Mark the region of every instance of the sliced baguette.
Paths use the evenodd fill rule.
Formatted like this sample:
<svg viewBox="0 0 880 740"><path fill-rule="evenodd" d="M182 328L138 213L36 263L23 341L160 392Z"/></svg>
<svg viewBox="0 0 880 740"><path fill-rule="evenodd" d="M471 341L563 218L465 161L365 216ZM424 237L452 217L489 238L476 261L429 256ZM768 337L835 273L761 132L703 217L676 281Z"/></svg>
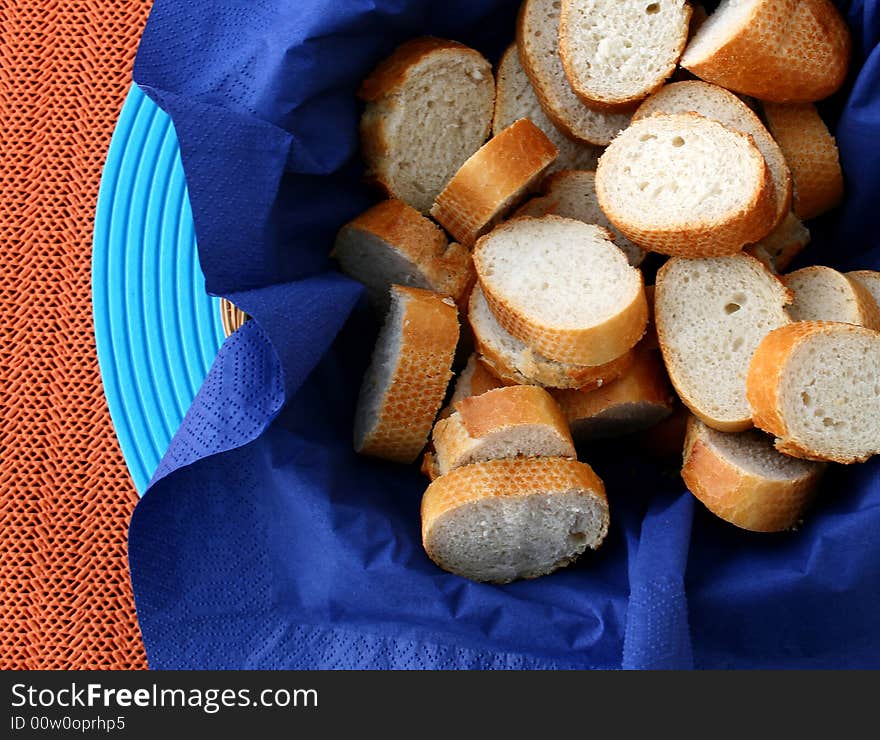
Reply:
<svg viewBox="0 0 880 740"><path fill-rule="evenodd" d="M691 7L685 0L664 0L660 2L620 2L616 0L562 0L559 30L559 52L567 79L575 93L588 105L616 110L632 106L660 87L673 72L684 50L688 36Z"/></svg>
<svg viewBox="0 0 880 740"><path fill-rule="evenodd" d="M601 226L607 229L612 233L614 241L626 255L631 265L638 266L644 260L645 252L626 238L608 219L599 206L595 188L595 172L586 170L567 170L554 173L546 178L542 186L543 196L533 198L518 209L515 216L541 217L547 215L555 215Z"/></svg>
<svg viewBox="0 0 880 740"><path fill-rule="evenodd" d="M798 322L772 331L761 343L750 362L747 384L748 399L756 426L776 436L776 448L784 454L812 460L824 460L846 464L863 461L880 452L880 333L860 326L830 322Z"/></svg>
<svg viewBox="0 0 880 740"><path fill-rule="evenodd" d="M596 188L601 208L614 225L633 242L643 248L674 256L693 257L716 256L736 253L746 244L758 241L768 233L776 216L772 182L764 158L749 138L705 117L692 113L652 116L635 122L614 140L600 159L596 177Z"/></svg>
<svg viewBox="0 0 880 740"><path fill-rule="evenodd" d="M880 331L880 308L869 290L859 282L831 268L823 266L810 266L784 276L782 280L793 293L793 300L787 311L794 321L829 321L855 324Z"/></svg>
<svg viewBox="0 0 880 740"><path fill-rule="evenodd" d="M570 390L553 391L553 395L569 423L573 437L580 442L622 436L649 428L670 415L674 407L674 398L664 366L657 351L639 347L635 353L635 360L628 370L617 379L598 389L590 391Z"/></svg>
<svg viewBox="0 0 880 740"><path fill-rule="evenodd" d="M542 131L528 119L521 119L494 137L475 154L467 160L438 196L431 212L435 219L463 244L469 247L521 202L536 185L558 154L558 150Z"/></svg>
<svg viewBox="0 0 880 740"><path fill-rule="evenodd" d="M512 44L503 55L498 65L493 133L497 135L521 118L527 118L540 128L558 149L558 157L548 171L567 169L594 169L602 150L599 146L574 140L560 130L545 114L529 79L522 66L516 44Z"/></svg>
<svg viewBox="0 0 880 740"><path fill-rule="evenodd" d="M532 83L535 92L544 111L559 129L575 140L605 146L622 130L629 124L631 112L612 112L600 110L586 105L581 101L572 89L565 73L558 49L558 34L561 9L560 0L525 0L521 6L517 26L517 46L523 67Z"/></svg>
<svg viewBox="0 0 880 740"><path fill-rule="evenodd" d="M372 301L384 315L388 308L391 284L396 284L426 289L450 296L458 303L466 296L475 279L469 251L458 244L450 245L442 230L412 207L395 198L379 203L343 227L339 233L331 256L336 258L343 272L365 284Z"/></svg>
<svg viewBox="0 0 880 740"><path fill-rule="evenodd" d="M746 254L697 260L672 258L658 271L655 289L655 318L660 345L670 378L681 399L696 416L710 426L721 431L741 431L751 427L751 412L746 397L746 376L750 359L755 349L770 331L791 321L784 308L791 300L789 290L759 262Z"/></svg>
<svg viewBox="0 0 880 740"><path fill-rule="evenodd" d="M743 529L758 532L777 532L792 529L798 524L816 492L822 476L827 466L822 463L801 460L781 454L774 449L772 438L755 429L737 433L725 433L714 430L691 416L685 442L682 472L682 478L694 496L718 517Z"/></svg>
<svg viewBox="0 0 880 740"><path fill-rule="evenodd" d="M504 387L504 383L492 372L488 368L486 364L480 360L478 355L475 353L470 355L465 366L458 375L455 381L452 395L448 403L440 413L438 419L448 418L454 411L457 403L472 396L478 396L490 390Z"/></svg>
<svg viewBox="0 0 880 740"><path fill-rule="evenodd" d="M869 270L847 272L847 277L857 282L869 291L877 304L880 305L880 272Z"/></svg>
<svg viewBox="0 0 880 740"><path fill-rule="evenodd" d="M779 226L762 240L745 248L745 252L765 262L770 269L775 272L781 272L786 270L794 258L809 244L811 236L809 230L793 212L789 212Z"/></svg>
<svg viewBox="0 0 880 740"><path fill-rule="evenodd" d="M478 284L471 295L468 317L481 360L506 384L538 385L550 388L598 388L620 376L633 361L632 350L606 364L595 366L578 365L559 362L546 358L512 335L501 326L490 309L481 288Z"/></svg>
<svg viewBox="0 0 880 740"><path fill-rule="evenodd" d="M730 129L751 137L753 142L764 158L769 169L773 185L772 199L774 204L773 228L779 225L790 211L792 194L792 177L783 152L753 110L734 94L720 87L698 80L689 80L670 84L663 87L645 101L634 114L634 121L656 114L669 114L693 112L716 121Z"/></svg>
<svg viewBox="0 0 880 740"><path fill-rule="evenodd" d="M494 107L494 79L491 66L478 52L456 42L433 38L419 38L404 44L374 70L361 86L358 94L367 104L361 123L362 149L369 177L379 183L392 196L406 202L423 213L427 213L439 193L464 162L481 146L488 136Z"/></svg>
<svg viewBox="0 0 880 740"><path fill-rule="evenodd" d="M577 457L567 422L558 405L546 390L535 386L512 386L488 391L481 395L464 399L456 404L456 410L449 418L436 422L432 436L437 474L443 475L458 467L489 460L522 457Z"/></svg>
<svg viewBox="0 0 880 740"><path fill-rule="evenodd" d="M731 90L773 102L807 102L823 99L839 88L847 75L851 42L846 24L830 0L723 0L689 43L681 59L681 65L702 79Z"/></svg>
<svg viewBox="0 0 880 740"><path fill-rule="evenodd" d="M477 581L507 583L520 578L535 578L574 562L587 548L598 549L608 532L609 511L603 483L588 465L570 459L545 457L482 462L457 469L431 483L423 497L421 507L423 545L428 556L440 567L452 573Z"/></svg>
<svg viewBox="0 0 880 740"><path fill-rule="evenodd" d="M370 366L365 374L357 406L354 429L354 444L356 452L403 463L413 462L424 447L434 420L443 401L452 372L451 367L459 335L457 310L451 298L420 289L395 285L391 287L390 310L377 340Z"/></svg>
<svg viewBox="0 0 880 740"><path fill-rule="evenodd" d="M609 232L601 227L554 216L538 219L522 217L507 222L479 241L473 255L478 278L490 309L503 328L549 359L572 364L599 365L616 360L634 346L644 333L647 321L647 308L641 272L629 265L625 256L611 241Z"/></svg>
<svg viewBox="0 0 880 740"><path fill-rule="evenodd" d="M843 177L836 142L813 104L791 105L764 104L764 113L769 128L782 150L791 169L794 186L793 210L798 217L805 220L814 218L837 206L843 198L844 188Z"/></svg>

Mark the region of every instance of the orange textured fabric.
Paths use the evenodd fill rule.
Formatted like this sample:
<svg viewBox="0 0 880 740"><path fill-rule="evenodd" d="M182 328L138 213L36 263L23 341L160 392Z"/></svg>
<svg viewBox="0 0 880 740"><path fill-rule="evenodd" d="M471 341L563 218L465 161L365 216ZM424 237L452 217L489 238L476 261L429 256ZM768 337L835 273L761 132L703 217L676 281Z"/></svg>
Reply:
<svg viewBox="0 0 880 740"><path fill-rule="evenodd" d="M0 238L3 252L0 267L0 299L2 303L0 443L0 669L146 668L130 587L126 547L127 526L137 498L116 441L103 393L95 351L91 303L91 235L100 175L114 125L130 82L133 57L151 5L150 0L0 0Z"/></svg>

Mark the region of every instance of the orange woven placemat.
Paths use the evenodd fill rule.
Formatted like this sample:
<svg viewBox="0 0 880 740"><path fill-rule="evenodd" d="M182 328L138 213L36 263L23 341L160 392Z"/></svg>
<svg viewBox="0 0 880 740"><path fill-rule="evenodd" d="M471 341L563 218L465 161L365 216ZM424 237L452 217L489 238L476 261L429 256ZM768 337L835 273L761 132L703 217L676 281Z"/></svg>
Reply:
<svg viewBox="0 0 880 740"><path fill-rule="evenodd" d="M93 219L101 171L115 122L130 83L132 62L151 0L0 0L0 236L3 252L0 269L2 397L0 415L0 668L144 668L146 663L135 616L127 565L126 540L128 523L137 497L117 444L105 402L95 352L91 305L90 262Z"/></svg>

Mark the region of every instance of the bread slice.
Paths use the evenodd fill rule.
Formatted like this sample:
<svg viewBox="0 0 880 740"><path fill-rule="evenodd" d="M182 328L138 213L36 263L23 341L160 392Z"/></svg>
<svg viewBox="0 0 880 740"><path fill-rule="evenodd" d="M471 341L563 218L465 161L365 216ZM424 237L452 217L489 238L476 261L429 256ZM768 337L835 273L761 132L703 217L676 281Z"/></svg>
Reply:
<svg viewBox="0 0 880 740"><path fill-rule="evenodd" d="M443 475L458 467L489 460L522 457L565 457L573 459L577 457L567 422L558 405L546 390L535 386L512 386L489 391L458 402L455 413L435 425L432 437L434 447L437 473Z"/></svg>
<svg viewBox="0 0 880 740"><path fill-rule="evenodd" d="M367 166L367 175L385 188L390 195L406 202L426 214L439 193L464 162L481 146L488 136L494 107L494 79L491 66L481 54L456 42L433 38L419 38L404 44L374 70L361 86L358 94L367 104L361 123L362 150Z"/></svg>
<svg viewBox="0 0 880 740"><path fill-rule="evenodd" d="M734 94L720 87L698 80L689 80L670 84L663 87L645 101L634 114L634 121L656 114L669 114L693 112L721 123L729 129L751 137L752 141L761 153L768 167L773 185L772 199L774 204L773 228L780 224L790 210L792 194L792 177L782 151L753 110Z"/></svg>
<svg viewBox="0 0 880 740"><path fill-rule="evenodd" d="M542 131L528 119L521 119L494 137L466 162L437 197L431 213L438 222L463 244L469 247L521 202L536 185L557 156L558 150Z"/></svg>
<svg viewBox="0 0 880 740"><path fill-rule="evenodd" d="M827 466L823 463L801 460L781 454L774 449L772 438L755 429L737 433L725 433L714 430L691 416L684 448L682 477L691 492L715 515L743 529L758 532L776 532L792 529L798 524L817 491L822 476Z"/></svg>
<svg viewBox="0 0 880 740"><path fill-rule="evenodd" d="M830 0L723 0L689 43L681 59L681 65L702 79L731 90L773 102L807 102L823 99L839 88L845 79L848 70L851 42L846 24Z"/></svg>
<svg viewBox="0 0 880 740"><path fill-rule="evenodd" d="M776 448L785 454L812 460L824 460L846 464L863 461L880 452L880 333L860 326L830 322L798 322L772 331L761 343L754 354L748 370L747 390L755 425L777 437Z"/></svg>
<svg viewBox="0 0 880 740"><path fill-rule="evenodd" d="M658 351L639 347L635 353L635 361L622 376L599 389L590 391L568 390L553 391L553 395L569 423L573 437L580 442L622 436L646 429L658 423L671 414L674 407L674 398L664 366Z"/></svg>
<svg viewBox="0 0 880 740"><path fill-rule="evenodd" d="M478 354L474 353L469 356L465 366L457 376L454 384L453 391L449 401L439 414L438 420L447 418L454 413L456 404L461 401L472 396L478 396L490 390L504 387L504 383L492 372L488 368L486 364L480 360Z"/></svg>
<svg viewBox="0 0 880 740"><path fill-rule="evenodd" d="M647 307L640 270L630 266L625 256L611 241L609 232L601 227L554 216L538 219L522 217L507 222L479 241L473 255L478 278L490 309L504 329L549 359L571 364L600 365L615 360L632 348L644 333L647 321Z"/></svg>
<svg viewBox="0 0 880 740"><path fill-rule="evenodd" d="M540 217L547 215L555 215L601 226L609 230L612 234L614 242L626 255L631 265L638 266L644 260L645 252L626 238L608 219L599 206L595 188L595 172L586 170L568 170L554 173L546 178L542 186L543 195L532 199L519 208L515 216L525 216Z"/></svg>
<svg viewBox="0 0 880 740"><path fill-rule="evenodd" d="M763 239L755 244L747 246L744 251L761 260L774 272L782 272L786 270L793 259L809 244L811 236L809 230L793 212L789 212L779 226Z"/></svg>
<svg viewBox="0 0 880 740"><path fill-rule="evenodd" d="M469 251L458 244L450 245L443 231L432 222L410 206L395 198L377 204L344 226L338 234L331 256L335 257L343 272L364 284L372 301L384 314L388 310L391 284L406 285L430 290L450 296L458 303L467 295L473 283L474 275Z"/></svg>
<svg viewBox="0 0 880 740"><path fill-rule="evenodd" d="M587 104L605 108L616 109L633 105L660 87L673 72L684 50L688 36L691 7L685 0L664 0L660 2L620 2L616 0L562 0L559 34L559 52L566 75L573 90Z"/></svg>
<svg viewBox="0 0 880 740"><path fill-rule="evenodd" d="M605 146L622 130L628 126L632 112L615 112L601 110L585 105L572 89L565 73L558 49L558 36L561 8L560 0L523 0L518 19L516 41L523 67L529 78L544 111L559 129L575 140Z"/></svg>
<svg viewBox="0 0 880 740"><path fill-rule="evenodd" d="M843 175L839 159L839 152L834 138L812 104L792 105L765 104L763 109L769 128L782 150L791 169L794 186L793 210L799 218L807 220L817 217L838 205L843 198L844 190Z"/></svg>
<svg viewBox="0 0 880 740"><path fill-rule="evenodd" d="M633 361L632 350L606 364L591 366L563 363L548 359L511 334L500 325L489 307L481 288L476 285L470 299L468 317L477 350L483 363L506 384L537 385L550 388L598 388L620 376Z"/></svg>
<svg viewBox="0 0 880 740"><path fill-rule="evenodd" d="M451 367L459 335L458 315L453 299L425 290L395 285L391 287L390 310L377 340L370 366L366 372L360 392L354 424L354 444L356 452L403 463L414 462L425 445L435 417L443 401L452 372Z"/></svg>
<svg viewBox="0 0 880 740"><path fill-rule="evenodd" d="M557 159L548 170L549 172L565 169L594 169L603 148L598 146L573 139L559 129L545 114L529 79L522 66L516 44L512 44L505 52L498 65L493 131L496 135L520 119L527 118L540 128L557 148L559 153Z"/></svg>
<svg viewBox="0 0 880 740"><path fill-rule="evenodd" d="M588 465L570 459L543 457L482 462L457 469L431 483L423 497L421 507L423 545L430 558L443 569L472 580L499 583L507 583L520 578L535 578L570 564L588 548L597 549L608 533L609 511L603 483Z"/></svg>
<svg viewBox="0 0 880 740"><path fill-rule="evenodd" d="M745 254L693 260L675 258L668 261L658 272L655 290L655 318L661 350L671 380L681 399L696 416L710 426L721 431L741 431L751 427L751 412L746 397L746 376L750 359L756 347L770 331L791 322L784 308L791 300L789 290L759 262Z"/></svg>
<svg viewBox="0 0 880 740"><path fill-rule="evenodd" d="M877 304L880 305L880 272L869 270L860 270L846 273L847 277L857 282L871 294Z"/></svg>
<svg viewBox="0 0 880 740"><path fill-rule="evenodd" d="M772 182L764 158L749 138L705 117L692 113L652 116L635 122L614 140L600 159L596 177L596 188L601 208L614 225L633 242L643 248L674 256L695 257L716 256L738 252L744 245L762 239L772 227L776 216Z"/></svg>
<svg viewBox="0 0 880 740"><path fill-rule="evenodd" d="M787 311L794 321L833 321L860 325L871 329L880 330L880 308L869 290L859 282L831 268L822 266L812 266L790 273L782 278L787 287L793 292L793 300Z"/></svg>
<svg viewBox="0 0 880 740"><path fill-rule="evenodd" d="M638 449L649 457L656 460L681 459L688 422L692 415L685 405L675 399L672 412L658 423L644 430L635 436L634 441Z"/></svg>

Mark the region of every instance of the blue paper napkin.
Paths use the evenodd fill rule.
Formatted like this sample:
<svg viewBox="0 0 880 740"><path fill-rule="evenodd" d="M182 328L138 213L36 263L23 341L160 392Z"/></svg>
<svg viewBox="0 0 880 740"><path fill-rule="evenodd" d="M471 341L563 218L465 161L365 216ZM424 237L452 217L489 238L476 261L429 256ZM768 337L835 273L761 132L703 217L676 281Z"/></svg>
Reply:
<svg viewBox="0 0 880 740"><path fill-rule="evenodd" d="M495 0L156 0L138 55L134 78L172 117L179 137L208 290L229 297L254 317L224 347L131 521L130 563L139 621L152 668L543 668L880 667L880 467L876 462L831 471L819 502L800 532L774 535L749 534L715 519L686 492L674 467L665 469L613 444L588 448L584 457L606 481L614 522L604 547L551 577L499 587L472 583L436 569L420 549L418 509L425 482L417 470L356 457L349 441L357 390L377 330L358 285L336 273L327 257L337 228L377 199L360 181L355 90L361 79L402 40L427 33L459 39L496 59L513 34L517 2ZM821 106L839 139L848 192L845 207L814 225L815 240L804 259L842 267L880 267L880 52L880 2L840 2L855 33L857 66L847 90Z"/></svg>

